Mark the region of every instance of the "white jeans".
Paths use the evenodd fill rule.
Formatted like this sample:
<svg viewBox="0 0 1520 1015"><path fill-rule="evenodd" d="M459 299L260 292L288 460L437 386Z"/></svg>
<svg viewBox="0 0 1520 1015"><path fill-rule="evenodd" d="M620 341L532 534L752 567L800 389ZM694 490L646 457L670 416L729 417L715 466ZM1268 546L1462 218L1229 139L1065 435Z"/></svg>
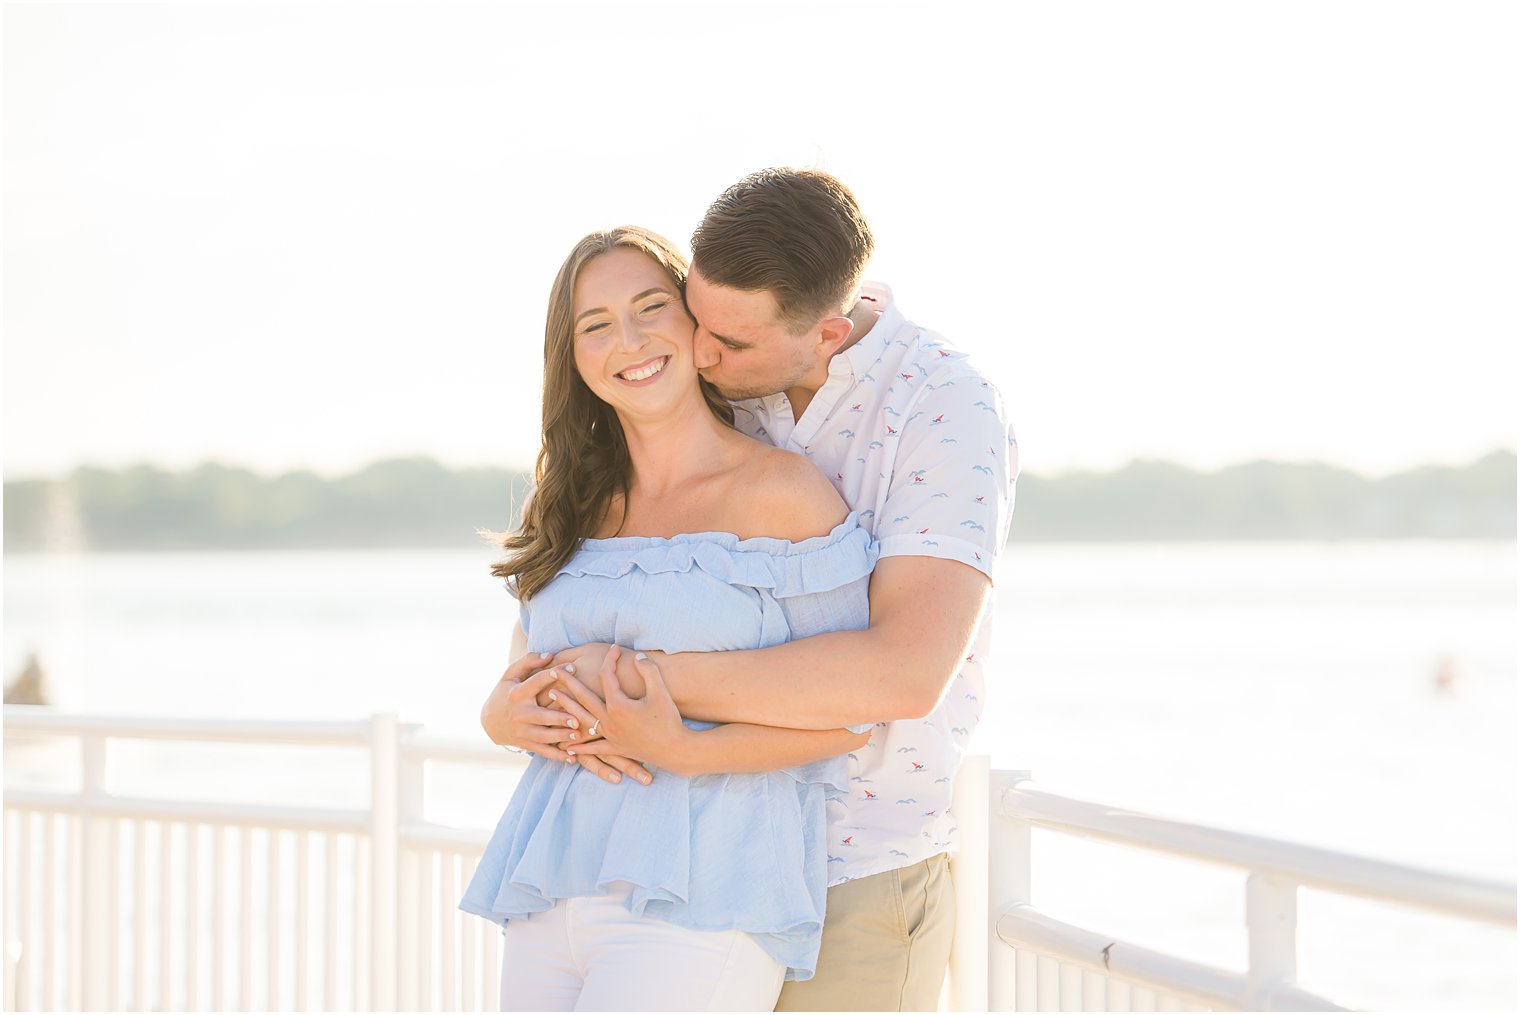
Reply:
<svg viewBox="0 0 1520 1015"><path fill-rule="evenodd" d="M616 885L600 896L560 900L549 910L509 922L505 930L500 1002L501 1011L772 1011L787 971L747 934L739 931L696 931L627 911L628 886Z"/></svg>

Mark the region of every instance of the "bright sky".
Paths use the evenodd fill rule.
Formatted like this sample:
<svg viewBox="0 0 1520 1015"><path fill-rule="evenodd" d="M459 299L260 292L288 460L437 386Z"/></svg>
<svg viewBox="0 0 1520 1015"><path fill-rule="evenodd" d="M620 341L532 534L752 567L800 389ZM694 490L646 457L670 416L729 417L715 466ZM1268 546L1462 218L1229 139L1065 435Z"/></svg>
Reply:
<svg viewBox="0 0 1520 1015"><path fill-rule="evenodd" d="M267 470L343 471L383 455L430 454L452 464L528 464L537 446L542 320L548 284L563 255L586 230L630 221L686 241L709 200L745 173L771 164L820 165L852 185L879 239L871 276L891 284L908 315L978 355L1006 393L1029 472L1111 466L1143 454L1209 467L1252 457L1325 459L1375 473L1433 460L1460 461L1516 440L1520 207L1516 6L1499 2L898 3L810 3L8 5L4 9L4 466L7 476L58 474L80 463L186 465L210 458Z"/></svg>

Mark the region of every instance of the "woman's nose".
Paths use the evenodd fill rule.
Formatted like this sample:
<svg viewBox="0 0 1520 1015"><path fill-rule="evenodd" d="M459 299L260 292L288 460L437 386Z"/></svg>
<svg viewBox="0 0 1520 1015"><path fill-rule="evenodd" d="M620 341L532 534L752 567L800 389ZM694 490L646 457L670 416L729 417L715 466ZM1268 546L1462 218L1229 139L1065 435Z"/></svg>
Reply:
<svg viewBox="0 0 1520 1015"><path fill-rule="evenodd" d="M634 317L629 317L619 331L619 347L626 351L639 349L648 343L649 337L642 323Z"/></svg>

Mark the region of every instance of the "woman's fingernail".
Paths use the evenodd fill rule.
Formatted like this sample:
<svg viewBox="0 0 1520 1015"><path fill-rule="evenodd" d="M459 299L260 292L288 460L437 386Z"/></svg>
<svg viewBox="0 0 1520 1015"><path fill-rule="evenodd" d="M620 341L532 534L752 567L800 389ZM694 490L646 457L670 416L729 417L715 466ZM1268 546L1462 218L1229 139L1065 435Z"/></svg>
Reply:
<svg viewBox="0 0 1520 1015"><path fill-rule="evenodd" d="M576 671L576 667L573 663L569 663L563 667L566 673L573 675Z"/></svg>
<svg viewBox="0 0 1520 1015"><path fill-rule="evenodd" d="M647 653L639 652L635 654L635 659L640 661L644 661L648 659Z"/></svg>
<svg viewBox="0 0 1520 1015"><path fill-rule="evenodd" d="M640 782L646 785L650 784L651 776L643 775L638 777Z"/></svg>
<svg viewBox="0 0 1520 1015"><path fill-rule="evenodd" d="M569 749L571 750L567 750L567 755L569 755L569 760L574 760L575 756L575 753L573 749Z"/></svg>
<svg viewBox="0 0 1520 1015"><path fill-rule="evenodd" d="M572 730L568 735L568 739L574 740L578 739L578 733Z"/></svg>
<svg viewBox="0 0 1520 1015"><path fill-rule="evenodd" d="M552 654L548 652L541 652L538 657L542 660L546 660L552 658Z"/></svg>
<svg viewBox="0 0 1520 1015"><path fill-rule="evenodd" d="M551 691L548 695L549 700L552 702L557 702L557 696L555 692Z"/></svg>
<svg viewBox="0 0 1520 1015"><path fill-rule="evenodd" d="M610 781L614 783L620 782L621 778L620 774L615 772L610 775Z"/></svg>
<svg viewBox="0 0 1520 1015"><path fill-rule="evenodd" d="M566 720L566 724L569 728L574 729L578 729L578 722L575 718L571 717Z"/></svg>

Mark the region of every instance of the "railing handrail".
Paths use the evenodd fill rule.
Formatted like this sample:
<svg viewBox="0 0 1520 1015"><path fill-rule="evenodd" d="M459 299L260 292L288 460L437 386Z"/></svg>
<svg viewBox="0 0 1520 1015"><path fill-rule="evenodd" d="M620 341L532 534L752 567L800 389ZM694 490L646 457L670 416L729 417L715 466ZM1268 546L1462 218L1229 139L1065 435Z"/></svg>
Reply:
<svg viewBox="0 0 1520 1015"><path fill-rule="evenodd" d="M4 727L7 732L36 732L50 734L107 737L115 739L147 739L193 741L265 742L325 746L363 746L368 744L372 725L369 719L354 721L250 719L144 716L97 713L60 712L49 706L27 705L4 705ZM407 729L420 728L408 723Z"/></svg>
<svg viewBox="0 0 1520 1015"><path fill-rule="evenodd" d="M1009 908L999 918L994 928L1000 940L1009 947L1034 949L1157 991L1171 992L1184 982L1192 999L1205 1001L1217 1010L1267 1010L1340 1011L1348 1010L1332 1001L1292 984L1265 984L1262 996L1250 997L1252 985L1248 974L1224 971L1203 964L1119 940L1060 921L1023 903Z"/></svg>
<svg viewBox="0 0 1520 1015"><path fill-rule="evenodd" d="M1149 814L1044 789L1029 781L1020 781L1002 791L1000 802L1006 814L1036 826L1251 871L1275 874L1306 886L1377 899L1393 900L1431 910L1510 927L1516 922L1516 888L1514 884L1454 874Z"/></svg>
<svg viewBox="0 0 1520 1015"><path fill-rule="evenodd" d="M218 741L237 743L276 743L312 746L368 746L372 725L371 719L354 721L196 718L192 717L128 716L100 713L61 713L49 706L5 705L4 726L7 731L144 740ZM485 740L423 732L421 724L401 723L402 753L411 760L523 767L528 755L509 753Z"/></svg>

